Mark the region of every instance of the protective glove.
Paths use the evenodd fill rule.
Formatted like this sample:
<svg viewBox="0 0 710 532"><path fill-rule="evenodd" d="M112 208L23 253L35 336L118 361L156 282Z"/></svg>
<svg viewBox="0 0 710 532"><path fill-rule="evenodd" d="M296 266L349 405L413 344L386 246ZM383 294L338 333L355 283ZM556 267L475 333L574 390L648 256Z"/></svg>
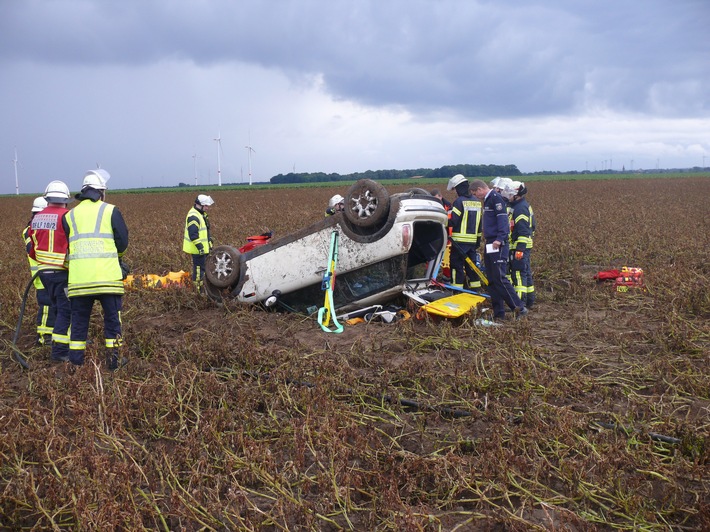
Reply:
<svg viewBox="0 0 710 532"><path fill-rule="evenodd" d="M119 265L121 269L122 276L122 280L125 280L130 273L131 272L131 268L121 259L119 259Z"/></svg>
<svg viewBox="0 0 710 532"><path fill-rule="evenodd" d="M516 250L514 254L514 259L517 260L522 260L524 255L524 252L521 250Z"/></svg>
<svg viewBox="0 0 710 532"><path fill-rule="evenodd" d="M202 243L197 243L196 246L199 255L203 255L205 254L204 249L204 247Z"/></svg>

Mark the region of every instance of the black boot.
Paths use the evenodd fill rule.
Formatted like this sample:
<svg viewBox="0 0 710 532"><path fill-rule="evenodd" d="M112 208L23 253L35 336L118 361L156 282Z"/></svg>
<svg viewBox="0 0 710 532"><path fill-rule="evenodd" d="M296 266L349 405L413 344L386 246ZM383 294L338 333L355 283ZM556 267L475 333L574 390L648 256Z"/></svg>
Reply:
<svg viewBox="0 0 710 532"><path fill-rule="evenodd" d="M530 309L534 306L535 300L535 294L533 293L528 293L527 295L526 302L526 306L529 310Z"/></svg>
<svg viewBox="0 0 710 532"><path fill-rule="evenodd" d="M108 349L106 353L106 357L107 369L110 371L114 371L121 367L125 366L127 363L127 359L119 355L118 349Z"/></svg>

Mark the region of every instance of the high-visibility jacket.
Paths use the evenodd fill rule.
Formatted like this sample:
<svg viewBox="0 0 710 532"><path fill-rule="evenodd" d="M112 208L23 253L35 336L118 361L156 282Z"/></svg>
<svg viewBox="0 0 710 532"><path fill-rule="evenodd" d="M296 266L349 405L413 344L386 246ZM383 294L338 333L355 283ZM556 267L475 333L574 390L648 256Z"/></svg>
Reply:
<svg viewBox="0 0 710 532"><path fill-rule="evenodd" d="M511 249L520 250L529 249L533 247L533 237L535 229L535 219L532 209L525 198L521 198L511 203L512 215Z"/></svg>
<svg viewBox="0 0 710 532"><path fill-rule="evenodd" d="M119 260L119 253L117 249L111 220L115 207L100 200L94 201L85 198L65 216L69 227L69 262L68 297L104 294L124 294L124 288Z"/></svg>
<svg viewBox="0 0 710 532"><path fill-rule="evenodd" d="M62 222L62 217L69 211L64 207L51 205L33 216L29 229L29 234L31 242L30 256L37 261L39 270L54 269L67 269L67 261L68 241Z"/></svg>
<svg viewBox="0 0 710 532"><path fill-rule="evenodd" d="M192 254L200 254L197 244L202 244L202 249L204 254L208 254L211 250L210 228L208 216L205 212L192 207L186 217L183 244L183 251Z"/></svg>
<svg viewBox="0 0 710 532"><path fill-rule="evenodd" d="M44 289L44 287L39 276L34 275L39 271L37 261L33 259L29 252L31 248L31 244L32 240L29 233L30 229L29 223L28 225L23 231L22 235L25 242L26 248L28 251L27 256L30 267L30 273L34 277L33 284L36 290L40 290Z"/></svg>
<svg viewBox="0 0 710 532"><path fill-rule="evenodd" d="M467 196L460 196L453 202L450 214L449 225L451 228L451 237L454 241L462 243L470 243L475 244L479 242L481 237L481 221L482 205L480 201L472 195Z"/></svg>

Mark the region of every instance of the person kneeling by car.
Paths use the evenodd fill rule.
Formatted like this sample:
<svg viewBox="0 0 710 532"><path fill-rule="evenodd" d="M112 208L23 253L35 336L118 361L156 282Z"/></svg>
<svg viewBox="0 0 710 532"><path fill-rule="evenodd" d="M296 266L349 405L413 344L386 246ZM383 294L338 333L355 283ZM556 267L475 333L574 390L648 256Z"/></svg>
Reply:
<svg viewBox="0 0 710 532"><path fill-rule="evenodd" d="M327 217L343 211L345 206L344 202L344 198L340 195L336 194L329 200L328 207L325 212L325 216Z"/></svg>
<svg viewBox="0 0 710 532"><path fill-rule="evenodd" d="M186 217L183 245L183 251L192 255L193 268L192 279L199 293L202 291L205 268L206 262L206 258L212 249L213 241L210 234L210 223L206 211L214 204L214 200L210 196L201 194L195 199L194 205L189 211Z"/></svg>

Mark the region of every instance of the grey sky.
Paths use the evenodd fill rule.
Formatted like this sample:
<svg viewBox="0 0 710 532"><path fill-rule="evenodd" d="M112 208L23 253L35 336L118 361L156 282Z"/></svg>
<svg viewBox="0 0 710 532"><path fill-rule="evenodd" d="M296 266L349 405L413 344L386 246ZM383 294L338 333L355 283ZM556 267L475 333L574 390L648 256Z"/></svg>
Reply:
<svg viewBox="0 0 710 532"><path fill-rule="evenodd" d="M392 168L433 168L447 164L516 164L521 171L603 169L710 166L710 3L706 0L501 0L275 0L269 1L199 0L0 0L0 100L4 107L0 141L0 193L15 193L14 150L17 146L20 192L41 192L48 181L61 178L75 191L85 171L99 163L112 174L111 188L171 185L217 183L217 135L222 136L222 182L249 182L247 144L253 147L251 166L254 181L265 181L277 173L322 171L343 173Z"/></svg>

